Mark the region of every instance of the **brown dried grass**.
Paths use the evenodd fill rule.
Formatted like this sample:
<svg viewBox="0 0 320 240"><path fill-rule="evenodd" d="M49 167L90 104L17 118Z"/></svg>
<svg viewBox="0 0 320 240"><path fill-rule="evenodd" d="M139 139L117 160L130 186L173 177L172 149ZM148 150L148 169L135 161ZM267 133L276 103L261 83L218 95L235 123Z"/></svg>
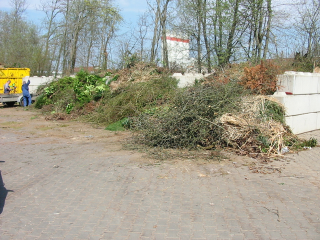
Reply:
<svg viewBox="0 0 320 240"><path fill-rule="evenodd" d="M265 106L266 101L276 102L279 106L283 107L281 104L271 97L258 95L260 96L248 96L243 99L241 111L237 114L233 114L227 113L221 116L219 120L224 129L223 134L223 139L227 139L229 145L236 149L236 152L242 155L247 155L253 152L266 156L282 155L281 151L284 146L284 135L290 134L283 125L282 123L271 119L264 118L261 112ZM263 136L269 143L267 148L263 153L261 146L261 142L258 141L259 135Z"/></svg>

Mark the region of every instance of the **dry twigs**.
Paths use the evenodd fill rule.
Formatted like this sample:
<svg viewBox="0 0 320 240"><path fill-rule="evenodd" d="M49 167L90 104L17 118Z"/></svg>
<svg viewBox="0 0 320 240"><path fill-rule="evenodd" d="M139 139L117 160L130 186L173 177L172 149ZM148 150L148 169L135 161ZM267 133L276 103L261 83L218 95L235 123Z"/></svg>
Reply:
<svg viewBox="0 0 320 240"><path fill-rule="evenodd" d="M242 155L248 155L251 153L259 153L259 155L271 157L277 155L277 156L281 155L282 149L284 146L283 136L288 133L281 122L274 120L268 111L271 106L277 106L284 111L283 106L270 97L264 96L248 96L243 99L241 111L237 115L228 113L225 114L220 117L220 123L224 126L223 138L226 139L229 145L237 149L236 151ZM276 105L272 105L273 102Z"/></svg>

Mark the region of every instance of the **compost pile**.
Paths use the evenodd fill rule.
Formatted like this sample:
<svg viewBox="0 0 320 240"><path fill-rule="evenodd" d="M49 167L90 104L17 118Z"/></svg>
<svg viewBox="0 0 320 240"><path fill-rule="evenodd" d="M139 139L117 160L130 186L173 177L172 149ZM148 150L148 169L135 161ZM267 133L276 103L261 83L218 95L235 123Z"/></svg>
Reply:
<svg viewBox="0 0 320 240"><path fill-rule="evenodd" d="M134 66L120 70L114 75L112 80L110 84L110 89L113 91L127 87L130 83L147 82L162 77L161 74L163 73L164 69L151 64L141 63L136 63Z"/></svg>
<svg viewBox="0 0 320 240"><path fill-rule="evenodd" d="M131 127L139 131L138 140L149 146L156 147L179 149L202 149L211 150L228 148L240 155L247 155L254 158L262 158L282 155L287 148L289 142L293 139L297 139L285 124L284 119L285 112L283 106L273 98L266 96L248 94L239 84L231 82L227 84L201 85L179 90L173 99L165 105L141 114L137 117L131 119Z"/></svg>
<svg viewBox="0 0 320 240"><path fill-rule="evenodd" d="M222 138L228 140L227 144L235 150L240 155L248 155L252 157L271 156L280 155L286 151L286 147L284 141L284 137L287 136L294 137L290 130L288 128L284 123L284 107L274 99L267 96L258 95L260 96L247 96L242 99L241 110L235 114L226 113L220 117L219 122L223 126L224 130L222 134Z"/></svg>
<svg viewBox="0 0 320 240"><path fill-rule="evenodd" d="M60 120L65 119L69 116L82 116L89 121L107 126L118 123L122 127L132 130L139 144L165 149L206 150L215 150L228 148L240 155L247 155L253 158L280 156L290 149L297 146L302 148L307 144L301 142L290 130L285 124L284 119L285 114L284 107L273 98L263 95L255 95L239 83L236 79L230 78L226 71L221 75L223 80L198 82L191 86L184 88L178 88L176 79L170 77L168 72L151 64L138 63L133 66L119 71L114 75L108 75L110 85L105 84L105 78L83 72L79 72L75 78L67 77L55 81L44 87L42 92L36 103L36 107L48 113L47 119Z"/></svg>

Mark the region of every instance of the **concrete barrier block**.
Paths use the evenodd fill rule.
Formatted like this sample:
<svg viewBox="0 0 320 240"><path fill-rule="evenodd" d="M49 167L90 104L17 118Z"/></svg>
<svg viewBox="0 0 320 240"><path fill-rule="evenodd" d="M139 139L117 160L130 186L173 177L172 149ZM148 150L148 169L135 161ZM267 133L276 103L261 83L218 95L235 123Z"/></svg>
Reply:
<svg viewBox="0 0 320 240"><path fill-rule="evenodd" d="M320 75L318 74L309 73L291 72L286 72L285 74L278 76L279 91L286 92L290 92L293 94L314 94L319 92L319 86Z"/></svg>
<svg viewBox="0 0 320 240"><path fill-rule="evenodd" d="M309 95L309 111L312 112L320 112L320 94L312 94L314 95Z"/></svg>
<svg viewBox="0 0 320 240"><path fill-rule="evenodd" d="M201 80L199 79L203 79L204 76L200 73L186 73L183 75L180 73L175 73L174 72L173 77L179 80L178 85L179 88L184 88L182 87L190 86L194 84L196 79Z"/></svg>
<svg viewBox="0 0 320 240"><path fill-rule="evenodd" d="M318 81L317 92L319 95L320 93L320 74L318 74L319 76L317 80Z"/></svg>
<svg viewBox="0 0 320 240"><path fill-rule="evenodd" d="M35 94L37 90L37 88L41 85L43 85L50 82L54 80L54 77L52 76L46 77L44 76L40 77L32 76L34 77L30 77L30 81L29 90L30 93Z"/></svg>
<svg viewBox="0 0 320 240"><path fill-rule="evenodd" d="M178 87L181 88L188 86L193 85L195 81L195 78L190 76L182 76L180 77L179 78Z"/></svg>
<svg viewBox="0 0 320 240"><path fill-rule="evenodd" d="M276 99L282 104L284 105L287 117L288 116L297 115L301 114L305 114L310 112L310 95L287 95L283 96L279 95L273 95L272 97Z"/></svg>
<svg viewBox="0 0 320 240"><path fill-rule="evenodd" d="M317 115L317 128L315 129L320 129L320 112L318 112Z"/></svg>
<svg viewBox="0 0 320 240"><path fill-rule="evenodd" d="M286 116L285 119L286 126L287 124L291 129L292 131L292 127L290 126L294 125L292 123L292 116Z"/></svg>
<svg viewBox="0 0 320 240"><path fill-rule="evenodd" d="M278 81L279 89L277 89L281 92L293 92L293 84L289 84L294 81L295 77L294 75L290 74L283 74L278 76Z"/></svg>
<svg viewBox="0 0 320 240"><path fill-rule="evenodd" d="M194 74L195 79L203 79L204 77L204 75L200 73L195 73L197 74Z"/></svg>
<svg viewBox="0 0 320 240"><path fill-rule="evenodd" d="M318 129L318 114L320 113L307 113L309 114L305 114L299 115L286 117L286 122L288 126L290 126L291 129L294 134L298 134L306 132L311 131Z"/></svg>

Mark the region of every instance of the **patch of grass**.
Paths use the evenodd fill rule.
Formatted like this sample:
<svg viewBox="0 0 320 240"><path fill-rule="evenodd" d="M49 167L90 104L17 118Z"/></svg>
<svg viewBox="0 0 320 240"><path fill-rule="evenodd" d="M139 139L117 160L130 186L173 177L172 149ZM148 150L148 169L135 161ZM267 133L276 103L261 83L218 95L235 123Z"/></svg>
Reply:
<svg viewBox="0 0 320 240"><path fill-rule="evenodd" d="M19 122L9 121L11 122L4 122L0 124L4 127L15 129L18 129L22 127L23 124Z"/></svg>
<svg viewBox="0 0 320 240"><path fill-rule="evenodd" d="M61 127L68 127L70 125L66 124L59 124L56 126Z"/></svg>
<svg viewBox="0 0 320 240"><path fill-rule="evenodd" d="M109 125L105 128L105 130L114 131L123 131L127 129L125 127L128 122L128 118L125 118Z"/></svg>
<svg viewBox="0 0 320 240"><path fill-rule="evenodd" d="M293 150L297 151L301 150L305 147L313 147L317 146L317 139L316 139L312 137L308 140L299 139L299 138L293 135L289 138L283 140L285 140L285 145L290 147Z"/></svg>
<svg viewBox="0 0 320 240"><path fill-rule="evenodd" d="M302 148L305 147L313 147L317 146L317 139L316 139L312 137L308 140L304 140L300 145Z"/></svg>

